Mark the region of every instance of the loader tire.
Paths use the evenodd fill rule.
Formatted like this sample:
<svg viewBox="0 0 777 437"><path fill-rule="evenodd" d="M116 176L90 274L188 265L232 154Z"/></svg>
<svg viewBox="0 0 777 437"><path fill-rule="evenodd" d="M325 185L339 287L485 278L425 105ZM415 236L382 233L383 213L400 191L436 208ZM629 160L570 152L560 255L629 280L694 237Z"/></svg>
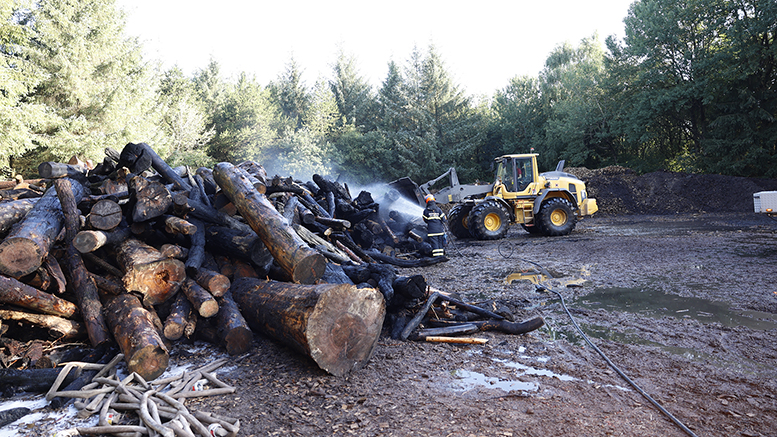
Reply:
<svg viewBox="0 0 777 437"><path fill-rule="evenodd" d="M473 204L458 204L450 210L448 219L449 229L453 236L458 239L467 238L472 238L467 221L469 213L472 209Z"/></svg>
<svg viewBox="0 0 777 437"><path fill-rule="evenodd" d="M468 226L473 237L480 240L493 240L503 238L507 233L509 222L509 213L503 205L493 200L487 200L472 208L468 218Z"/></svg>
<svg viewBox="0 0 777 437"><path fill-rule="evenodd" d="M573 231L576 225L577 217L574 213L573 205L567 199L561 198L552 198L543 203L538 214L537 221L543 235L548 236L560 236L567 235Z"/></svg>

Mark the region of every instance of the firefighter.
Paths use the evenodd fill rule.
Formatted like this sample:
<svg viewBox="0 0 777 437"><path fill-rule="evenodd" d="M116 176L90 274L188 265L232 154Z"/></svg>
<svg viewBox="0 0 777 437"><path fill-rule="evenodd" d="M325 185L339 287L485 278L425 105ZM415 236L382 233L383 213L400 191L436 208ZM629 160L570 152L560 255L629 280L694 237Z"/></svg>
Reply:
<svg viewBox="0 0 777 437"><path fill-rule="evenodd" d="M434 196L430 194L425 196L426 206L423 212L423 218L427 226L427 231L428 241L432 248L432 257L439 257L445 255L444 247L445 245L445 228L447 221L445 215L436 203Z"/></svg>

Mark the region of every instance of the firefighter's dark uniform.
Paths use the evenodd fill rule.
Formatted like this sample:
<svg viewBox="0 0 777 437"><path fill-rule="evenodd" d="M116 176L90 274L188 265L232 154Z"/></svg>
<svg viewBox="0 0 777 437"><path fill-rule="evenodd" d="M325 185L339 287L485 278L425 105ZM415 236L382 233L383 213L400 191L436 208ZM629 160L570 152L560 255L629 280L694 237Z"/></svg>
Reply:
<svg viewBox="0 0 777 437"><path fill-rule="evenodd" d="M446 219L445 215L439 207L437 206L433 196L429 195L426 198L426 207L423 212L423 218L427 225L427 231L428 241L432 248L432 257L444 256L444 247Z"/></svg>

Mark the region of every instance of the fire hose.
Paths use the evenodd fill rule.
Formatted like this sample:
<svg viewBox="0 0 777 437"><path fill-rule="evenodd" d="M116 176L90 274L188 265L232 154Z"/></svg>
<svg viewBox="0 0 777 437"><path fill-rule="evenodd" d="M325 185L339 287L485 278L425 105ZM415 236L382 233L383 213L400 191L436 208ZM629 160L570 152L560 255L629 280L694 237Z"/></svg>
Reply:
<svg viewBox="0 0 777 437"><path fill-rule="evenodd" d="M606 354L593 344L589 338L575 320L568 308L562 295L549 287L543 285L535 284L535 288L537 292L553 293L560 299L561 305L577 331L583 338L587 344L599 354L611 368L639 393L675 424L690 436L697 437L695 433L675 417L640 387L609 359ZM552 277L540 264L528 260L522 259L520 260L531 264L539 268L542 274L547 276ZM503 254L506 258L510 257ZM511 249L510 254L513 254Z"/></svg>

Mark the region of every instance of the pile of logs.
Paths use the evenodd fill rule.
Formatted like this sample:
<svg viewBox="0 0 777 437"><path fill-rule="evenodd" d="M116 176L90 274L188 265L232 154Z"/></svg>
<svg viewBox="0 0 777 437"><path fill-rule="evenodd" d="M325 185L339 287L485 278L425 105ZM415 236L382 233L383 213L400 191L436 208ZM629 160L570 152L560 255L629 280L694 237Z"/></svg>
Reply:
<svg viewBox="0 0 777 437"><path fill-rule="evenodd" d="M87 336L93 346L117 342L129 369L145 380L155 380L167 367L170 341L200 338L224 346L231 355L248 351L253 340L251 328L288 343L314 360L322 369L339 376L363 366L372 355L387 313L416 305L427 293L423 276L399 277L394 266L421 266L440 261L424 257L423 228L397 211L384 211L366 190L352 198L347 186L316 175L308 183L276 176L271 179L257 162L220 163L211 168L171 168L145 143L129 143L121 152L107 148L104 161L91 170L76 163L43 163L38 167L40 179L23 181L0 191L0 304L0 340L9 326L38 327L65 341ZM397 257L401 251L411 256Z"/></svg>

